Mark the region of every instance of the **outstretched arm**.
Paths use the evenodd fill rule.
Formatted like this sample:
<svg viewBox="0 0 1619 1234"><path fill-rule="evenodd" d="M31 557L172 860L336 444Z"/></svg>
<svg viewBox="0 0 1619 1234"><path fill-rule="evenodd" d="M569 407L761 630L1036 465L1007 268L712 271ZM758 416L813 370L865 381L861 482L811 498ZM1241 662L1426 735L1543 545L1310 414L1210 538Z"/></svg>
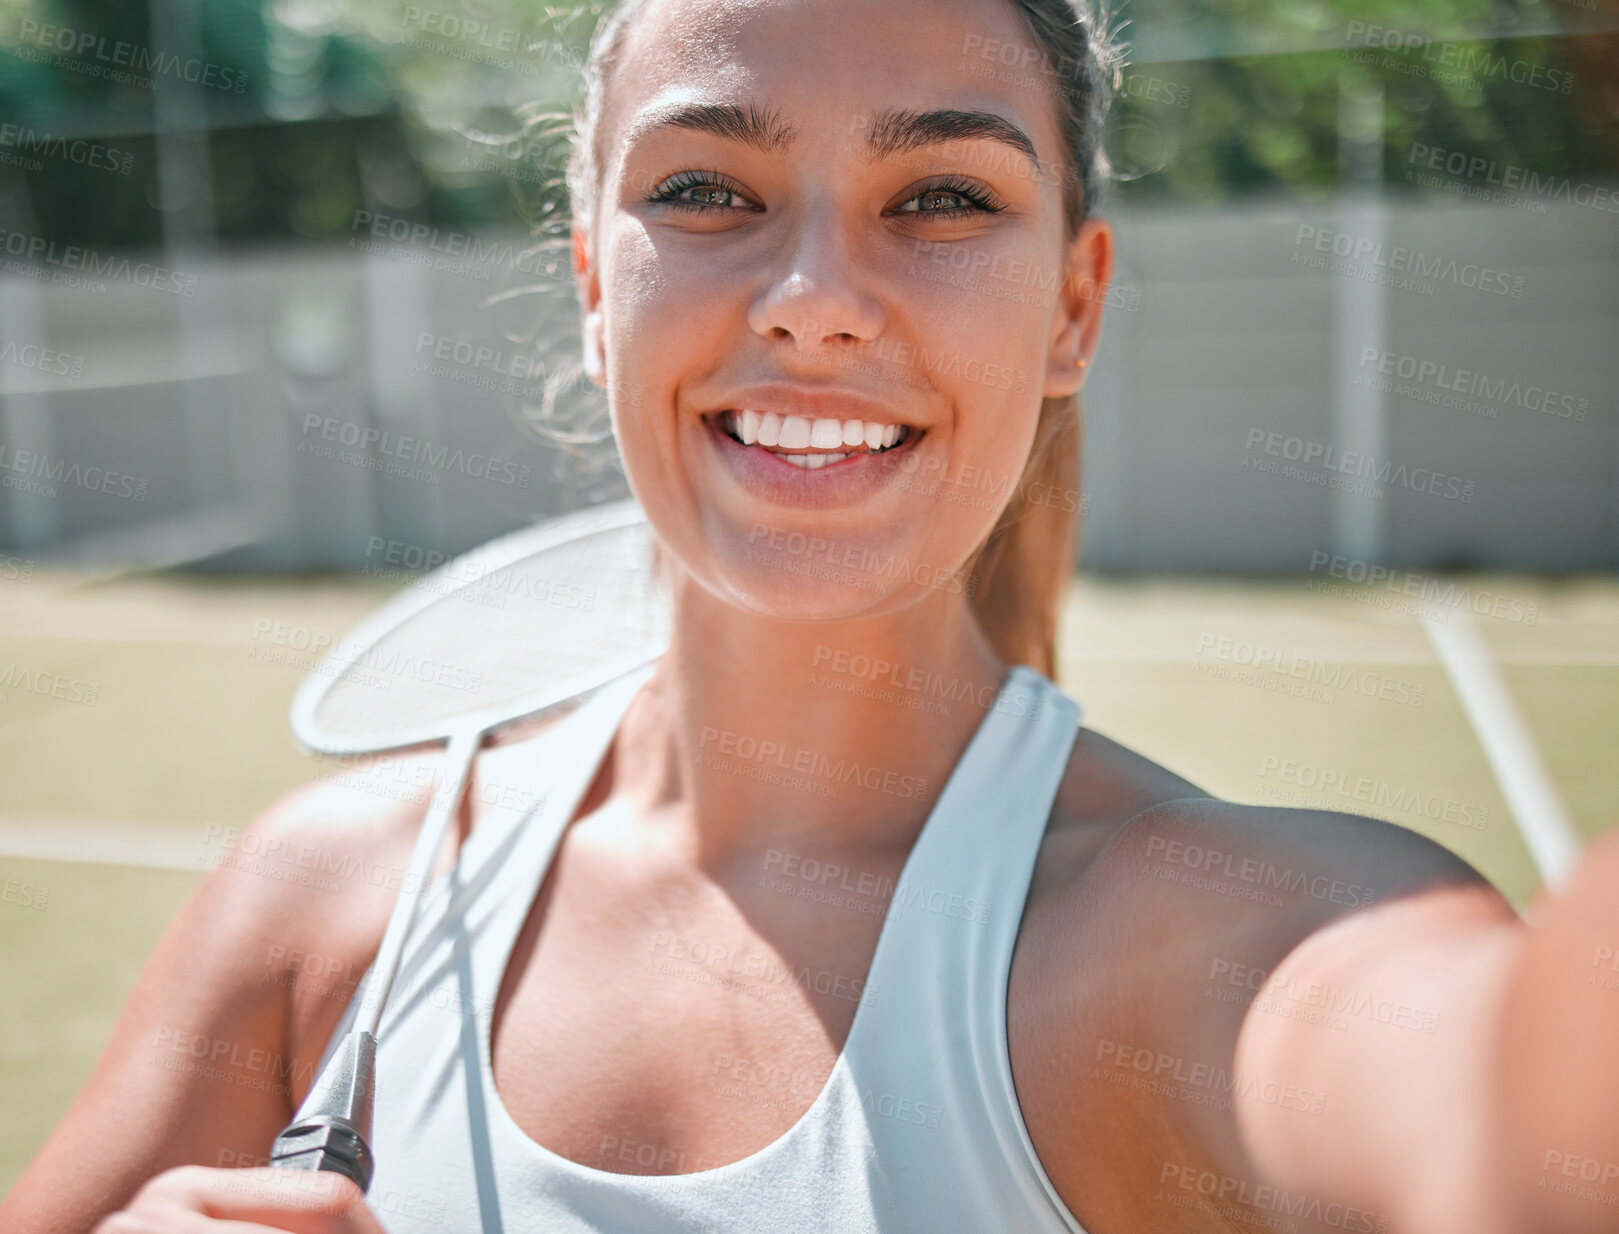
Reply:
<svg viewBox="0 0 1619 1234"><path fill-rule="evenodd" d="M1029 954L1025 986L1051 994L1011 1009L1031 1090L1023 1112L1038 1154L1063 1199L1092 1234L1148 1229L1177 1234L1233 1228L1290 1228L1306 1234L1549 1234L1615 1228L1619 1207L1591 1200L1596 1186L1617 1194L1619 1137L1619 974L1592 964L1619 951L1619 841L1593 847L1576 882L1529 927L1480 873L1441 846L1409 830L1365 817L1323 811L1262 808L1204 798L1155 805L1116 831L1052 912L1049 947Z"/></svg>
<svg viewBox="0 0 1619 1234"><path fill-rule="evenodd" d="M1619 840L1618 833L1593 846L1562 893L1538 899L1527 927L1479 889L1451 888L1424 893L1336 922L1305 939L1275 970L1269 981L1281 990L1326 989L1362 993L1376 1006L1376 1017L1350 1017L1343 1032L1250 1009L1238 1038L1237 1068L1266 1070L1277 1079L1326 1094L1326 1110L1313 1126L1288 1121L1267 1105L1240 1105L1238 1123L1257 1168L1280 1185L1358 1201L1392 1216L1392 1229L1421 1234L1594 1234L1619 1228ZM1397 1018L1411 1031L1390 1031Z"/></svg>

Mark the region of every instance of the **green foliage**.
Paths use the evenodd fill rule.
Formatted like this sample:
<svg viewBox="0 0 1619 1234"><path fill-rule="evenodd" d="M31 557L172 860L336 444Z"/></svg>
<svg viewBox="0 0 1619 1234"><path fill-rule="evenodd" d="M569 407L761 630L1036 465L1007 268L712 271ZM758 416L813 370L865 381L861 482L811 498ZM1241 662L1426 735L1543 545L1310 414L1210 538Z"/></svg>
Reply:
<svg viewBox="0 0 1619 1234"><path fill-rule="evenodd" d="M155 32L150 0L0 0L0 117L41 131L98 137L134 154L134 173L121 177L54 162L25 173L32 226L69 241L125 246L156 243L164 233L156 171L159 92L207 134L208 223L225 242L341 236L362 207L463 227L532 225L558 213L566 134L553 120L577 99L582 63L604 3L561 6L534 0L164 0ZM1135 0L1117 15L1133 56L1111 114L1107 147L1117 175L1112 195L1126 204L1213 204L1259 193L1323 201L1346 183L1345 99L1382 98L1356 158L1380 163L1386 192L1407 194L1455 192L1459 182L1418 184L1411 155L1422 147L1599 183L1619 179L1619 100L1602 78L1602 36L1578 33L1582 0ZM191 86L171 74L132 84L96 68L96 52L76 56L39 44L42 23L145 49L167 35L245 90Z"/></svg>
<svg viewBox="0 0 1619 1234"><path fill-rule="evenodd" d="M1115 135L1151 125L1174 156L1154 172L1121 182L1116 191L1122 201L1212 203L1260 191L1313 200L1332 196L1343 184L1340 102L1345 94L1381 93L1382 168L1386 192L1424 193L1407 175L1415 146L1463 153L1497 163L1602 182L1619 179L1619 109L1601 66L1612 54L1599 35L1579 34L1579 7L1494 0L1300 0L1137 0L1124 14L1135 43L1135 73L1182 84L1190 93L1190 106L1169 107L1127 92L1115 106Z"/></svg>

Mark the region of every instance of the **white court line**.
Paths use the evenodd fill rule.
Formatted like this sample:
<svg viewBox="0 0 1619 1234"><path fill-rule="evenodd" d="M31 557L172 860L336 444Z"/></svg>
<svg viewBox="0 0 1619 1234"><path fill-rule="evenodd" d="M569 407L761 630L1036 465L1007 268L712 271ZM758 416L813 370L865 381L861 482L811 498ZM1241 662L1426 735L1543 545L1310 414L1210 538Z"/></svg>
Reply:
<svg viewBox="0 0 1619 1234"><path fill-rule="evenodd" d="M212 867L206 862L203 836L209 833L207 828L179 828L152 824L73 820L33 820L0 818L0 856L82 864L102 864L129 867L205 873Z"/></svg>
<svg viewBox="0 0 1619 1234"><path fill-rule="evenodd" d="M1425 617L1422 621L1478 737L1498 785L1545 885L1554 891L1562 886L1578 858L1582 844L1548 775L1531 734L1523 722L1476 626L1467 613L1458 610L1451 621L1437 622Z"/></svg>

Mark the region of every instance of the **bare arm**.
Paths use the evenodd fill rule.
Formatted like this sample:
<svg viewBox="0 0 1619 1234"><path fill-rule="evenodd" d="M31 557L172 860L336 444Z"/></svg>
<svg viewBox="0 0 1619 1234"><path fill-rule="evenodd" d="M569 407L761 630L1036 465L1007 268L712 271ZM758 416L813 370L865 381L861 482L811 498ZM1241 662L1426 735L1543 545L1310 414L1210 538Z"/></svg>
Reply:
<svg viewBox="0 0 1619 1234"><path fill-rule="evenodd" d="M1340 1157L1361 1138L1387 1138L1387 1109L1375 1125L1351 1121L1351 1097L1268 1048L1237 1053L1245 1023L1332 1051L1352 1037L1434 1040L1421 1030L1434 1009L1430 993L1409 994L1399 1015L1376 990L1310 988L1320 975L1284 968L1300 942L1332 929L1361 930L1430 894L1470 898L1483 918L1509 923L1511 909L1467 863L1414 833L1370 819L1321 811L1264 809L1211 800L1186 800L1151 808L1118 830L1064 900L1067 917L1040 981L1062 992L1041 1007L1050 1024L1033 1031L1052 1044L1039 1060L1045 1085L1068 1099L1025 1112L1037 1150L1059 1192L1092 1234L1125 1234L1144 1229L1171 1234L1254 1228L1368 1233L1398 1228L1380 1190L1337 1193L1316 1175L1273 1174L1245 1141L1256 1123L1304 1155Z"/></svg>
<svg viewBox="0 0 1619 1234"><path fill-rule="evenodd" d="M1357 1018L1341 1034L1250 1011L1238 1044L1238 1067L1267 1065L1290 1081L1332 1094L1331 1109L1314 1128L1290 1129L1263 1107L1242 1108L1241 1129L1261 1170L1286 1185L1363 1201L1392 1213L1395 1228L1425 1234L1465 1229L1481 1234L1589 1234L1619 1227L1619 899L1619 834L1592 848L1565 892L1538 902L1528 929L1489 897L1465 890L1428 894L1331 926L1305 940L1280 966L1272 979L1282 987L1363 990L1379 1010L1421 1007L1424 1028L1397 1032L1370 1018Z"/></svg>
<svg viewBox="0 0 1619 1234"><path fill-rule="evenodd" d="M368 877L372 870L403 862L419 807L367 793L351 777L347 785L326 783L298 791L266 811L240 839L234 852L277 855L251 863L220 864L164 933L118 1021L110 1042L75 1103L0 1207L0 1229L17 1234L61 1234L91 1230L102 1216L125 1205L151 1176L180 1165L237 1166L259 1162L312 1082L314 1067L379 939L394 894ZM311 850L324 855L326 870L318 880L276 876L310 872L300 861ZM307 956L322 957L312 974Z"/></svg>

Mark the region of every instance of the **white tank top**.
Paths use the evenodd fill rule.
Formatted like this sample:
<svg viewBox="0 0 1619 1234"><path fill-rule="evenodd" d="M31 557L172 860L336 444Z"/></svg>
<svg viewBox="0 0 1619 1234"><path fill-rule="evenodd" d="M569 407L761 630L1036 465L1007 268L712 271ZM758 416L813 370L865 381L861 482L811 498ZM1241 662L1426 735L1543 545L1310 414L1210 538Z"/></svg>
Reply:
<svg viewBox="0 0 1619 1234"><path fill-rule="evenodd" d="M463 846L454 870L425 895L379 1033L372 1147L377 1165L367 1200L391 1234L586 1234L692 1234L699 1231L889 1232L1006 1231L1083 1234L1038 1160L1017 1104L1009 1061L1005 1011L1010 963L1034 862L1081 718L1081 706L1030 665L1013 666L933 807L897 879L845 1047L813 1105L784 1135L740 1161L678 1174L627 1174L575 1163L538 1145L516 1125L494 1088L490 1059L491 1012L508 960L565 827L591 783L630 700L653 671L650 666L609 684L535 740L535 761L554 772L541 801L486 815ZM352 1024L356 998L325 1051L328 1057ZM617 1152L645 1156L649 1148L623 1141ZM837 894L835 883L803 879L798 882Z"/></svg>

